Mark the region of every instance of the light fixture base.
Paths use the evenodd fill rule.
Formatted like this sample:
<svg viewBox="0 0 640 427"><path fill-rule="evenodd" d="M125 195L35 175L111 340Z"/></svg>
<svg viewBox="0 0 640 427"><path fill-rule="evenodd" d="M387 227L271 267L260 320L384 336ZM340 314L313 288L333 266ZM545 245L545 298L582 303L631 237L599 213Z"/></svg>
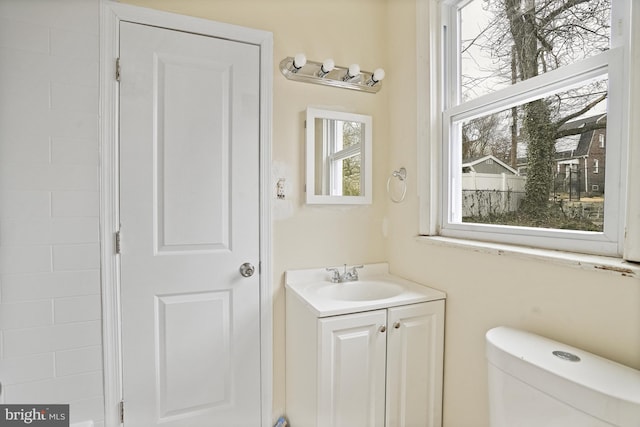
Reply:
<svg viewBox="0 0 640 427"><path fill-rule="evenodd" d="M366 83L372 79L373 73L368 71L361 71L359 75L347 81L343 81L343 78L350 68L336 65L334 69L320 77L323 63L309 60L307 60L305 65L299 69L294 74L291 70L294 59L293 57L287 57L280 62L280 70L285 77L290 80L342 88L372 93L377 93L381 87L381 80L372 85Z"/></svg>

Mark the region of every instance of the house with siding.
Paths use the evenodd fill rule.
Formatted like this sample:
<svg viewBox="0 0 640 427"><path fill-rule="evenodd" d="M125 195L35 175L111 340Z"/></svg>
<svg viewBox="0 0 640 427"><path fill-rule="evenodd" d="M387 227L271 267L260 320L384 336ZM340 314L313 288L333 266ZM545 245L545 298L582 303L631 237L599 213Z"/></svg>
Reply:
<svg viewBox="0 0 640 427"><path fill-rule="evenodd" d="M576 195L599 196L604 194L605 186L606 134L606 113L570 122L564 125L559 129L592 128L586 132L557 139L556 146L555 166L556 170L555 188L556 192L565 192Z"/></svg>

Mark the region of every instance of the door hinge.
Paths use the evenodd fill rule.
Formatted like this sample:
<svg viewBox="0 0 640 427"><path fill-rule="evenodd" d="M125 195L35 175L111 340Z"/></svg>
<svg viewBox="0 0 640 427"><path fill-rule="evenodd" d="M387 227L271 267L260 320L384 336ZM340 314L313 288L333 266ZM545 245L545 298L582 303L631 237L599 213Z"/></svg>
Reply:
<svg viewBox="0 0 640 427"><path fill-rule="evenodd" d="M115 77L116 81L120 82L121 74L120 57L116 58L115 75Z"/></svg>
<svg viewBox="0 0 640 427"><path fill-rule="evenodd" d="M119 409L120 423L123 424L124 422L124 402L122 399L119 403Z"/></svg>
<svg viewBox="0 0 640 427"><path fill-rule="evenodd" d="M115 232L115 252L116 254L120 254L121 252L121 238L120 231L116 231L118 232Z"/></svg>

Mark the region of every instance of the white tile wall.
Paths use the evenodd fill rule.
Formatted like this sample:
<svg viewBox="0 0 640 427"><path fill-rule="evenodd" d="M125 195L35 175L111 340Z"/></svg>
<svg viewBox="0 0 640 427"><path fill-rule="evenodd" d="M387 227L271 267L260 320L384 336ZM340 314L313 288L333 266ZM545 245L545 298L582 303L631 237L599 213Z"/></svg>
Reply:
<svg viewBox="0 0 640 427"><path fill-rule="evenodd" d="M53 163L72 164L98 164L98 153L95 141L81 139L59 138L53 138L51 142L51 160Z"/></svg>
<svg viewBox="0 0 640 427"><path fill-rule="evenodd" d="M4 331L4 358L10 358L19 357L31 354L35 354L48 352L52 353L59 350L76 349L92 346L100 345L101 341L100 333L101 329L101 321L86 321L56 325L44 327L13 329Z"/></svg>
<svg viewBox="0 0 640 427"><path fill-rule="evenodd" d="M97 192L87 191L56 191L51 193L52 201L51 199L52 217L79 217L90 216L99 209L99 198Z"/></svg>
<svg viewBox="0 0 640 427"><path fill-rule="evenodd" d="M104 407L103 403L99 255L98 134L99 0L0 0L0 381L3 385L0 403L71 403L71 422L94 419L98 426L102 425Z"/></svg>
<svg viewBox="0 0 640 427"><path fill-rule="evenodd" d="M0 369L3 373L3 385L8 386L16 384L47 379L52 377L54 372L54 355L50 353L44 353L18 358L7 358L0 360Z"/></svg>
<svg viewBox="0 0 640 427"><path fill-rule="evenodd" d="M40 246L14 246L4 245L0 247L0 270L3 275L8 274L31 273L51 271L52 267L51 258L51 247L42 245Z"/></svg>
<svg viewBox="0 0 640 427"><path fill-rule="evenodd" d="M42 300L32 300L32 301L13 303L3 303L0 312L0 329L4 331L11 329L18 329L52 325L53 323L53 308L52 301Z"/></svg>
<svg viewBox="0 0 640 427"><path fill-rule="evenodd" d="M53 270L58 271L99 269L99 257L100 253L99 246L96 242L95 244L69 245L55 245L53 248Z"/></svg>
<svg viewBox="0 0 640 427"><path fill-rule="evenodd" d="M50 207L51 203L51 199L50 192L46 191L14 191L10 190L2 191L0 188L0 219L7 218L14 218L18 217L23 218L49 217L51 211ZM3 144L3 139L0 135L0 144ZM0 239L3 237L0 234Z"/></svg>
<svg viewBox="0 0 640 427"><path fill-rule="evenodd" d="M73 322L80 322L100 319L100 295L91 295L86 296L67 298L59 298L54 300L54 323L57 324Z"/></svg>
<svg viewBox="0 0 640 427"><path fill-rule="evenodd" d="M49 54L49 28L43 25L33 24L28 22L12 21L10 15L4 15L0 21L0 46L45 54Z"/></svg>
<svg viewBox="0 0 640 427"><path fill-rule="evenodd" d="M95 46L98 41L98 35L96 34L90 36L80 32L63 30L51 29L50 36L51 55L75 58L86 58L90 59L94 57L95 53Z"/></svg>
<svg viewBox="0 0 640 427"><path fill-rule="evenodd" d="M30 381L30 382L6 386L5 392L8 396L12 396L16 402L46 402L54 404L71 402L71 406L70 410L72 423L75 414L74 413L73 401L94 397L98 397L102 395L102 373L96 370L95 372L77 375L62 376L41 381Z"/></svg>
<svg viewBox="0 0 640 427"><path fill-rule="evenodd" d="M84 271L52 272L37 274L5 275L2 282L2 295L4 303L20 302L38 299L50 299L89 295L98 295L100 292L100 276L98 270L86 270Z"/></svg>
<svg viewBox="0 0 640 427"><path fill-rule="evenodd" d="M62 351L56 352L55 365L56 374L61 376L77 374L96 371L101 369L102 363L102 351L101 347L98 346L94 347L89 347L78 349Z"/></svg>

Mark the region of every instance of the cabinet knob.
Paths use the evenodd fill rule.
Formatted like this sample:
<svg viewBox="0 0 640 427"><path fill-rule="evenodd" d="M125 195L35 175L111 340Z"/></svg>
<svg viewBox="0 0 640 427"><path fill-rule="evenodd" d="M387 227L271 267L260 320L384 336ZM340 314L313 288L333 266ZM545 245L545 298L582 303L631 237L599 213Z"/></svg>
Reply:
<svg viewBox="0 0 640 427"><path fill-rule="evenodd" d="M393 325L393 326L395 329L399 329L401 325L402 324L398 321L396 321Z"/></svg>
<svg viewBox="0 0 640 427"><path fill-rule="evenodd" d="M383 333L386 332L386 326L382 325L384 326L380 326L379 331L379 332Z"/></svg>

